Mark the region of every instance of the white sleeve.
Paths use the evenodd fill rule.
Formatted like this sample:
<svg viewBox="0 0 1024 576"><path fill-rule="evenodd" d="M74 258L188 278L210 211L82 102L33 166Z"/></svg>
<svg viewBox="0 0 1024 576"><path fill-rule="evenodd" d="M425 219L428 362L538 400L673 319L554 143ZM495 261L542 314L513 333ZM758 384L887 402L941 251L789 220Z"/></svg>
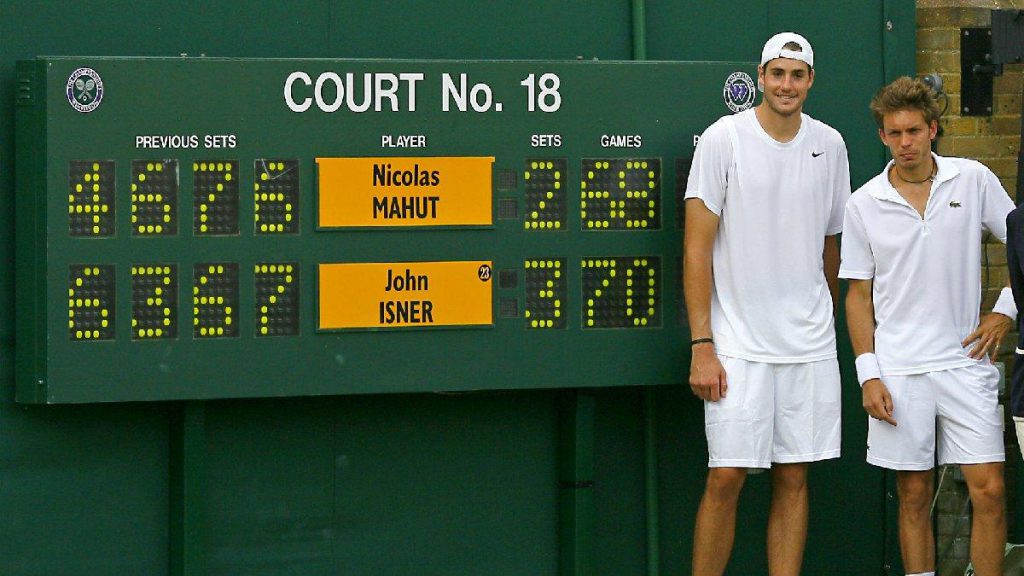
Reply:
<svg viewBox="0 0 1024 576"><path fill-rule="evenodd" d="M983 167L983 174L981 179L982 221L983 227L1005 244L1007 237L1006 217L1015 207L1014 203L1009 197L999 180L991 170Z"/></svg>
<svg viewBox="0 0 1024 576"><path fill-rule="evenodd" d="M826 234L828 236L843 232L845 215L847 202L851 194L848 153L844 140L840 137L834 153L830 155L830 181L832 196L832 208Z"/></svg>
<svg viewBox="0 0 1024 576"><path fill-rule="evenodd" d="M875 262L862 218L855 204L850 203L846 206L841 245L841 265L839 273L840 278L864 280L873 278L875 274Z"/></svg>
<svg viewBox="0 0 1024 576"><path fill-rule="evenodd" d="M723 119L709 126L699 139L691 166L684 199L697 198L701 199L709 210L720 216L726 200L726 190L728 183L728 173L732 158L732 145Z"/></svg>

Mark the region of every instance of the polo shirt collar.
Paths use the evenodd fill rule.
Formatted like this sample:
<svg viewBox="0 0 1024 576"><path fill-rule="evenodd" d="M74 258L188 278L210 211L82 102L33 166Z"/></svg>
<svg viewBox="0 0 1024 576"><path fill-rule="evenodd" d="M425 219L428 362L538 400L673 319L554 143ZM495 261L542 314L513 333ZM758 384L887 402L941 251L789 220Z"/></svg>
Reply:
<svg viewBox="0 0 1024 576"><path fill-rule="evenodd" d="M960 173L958 166L951 160L945 157L940 156L933 153L932 155L937 166L937 170L934 182L936 186L946 181L951 180Z"/></svg>
<svg viewBox="0 0 1024 576"><path fill-rule="evenodd" d="M905 200L891 184L888 178L888 173L895 161L890 160L880 174L875 177L877 184L869 189L870 195L878 199L906 204ZM932 157L937 166L936 175L932 185L933 189L944 182L951 180L959 174L959 169L954 162L945 157L932 153Z"/></svg>

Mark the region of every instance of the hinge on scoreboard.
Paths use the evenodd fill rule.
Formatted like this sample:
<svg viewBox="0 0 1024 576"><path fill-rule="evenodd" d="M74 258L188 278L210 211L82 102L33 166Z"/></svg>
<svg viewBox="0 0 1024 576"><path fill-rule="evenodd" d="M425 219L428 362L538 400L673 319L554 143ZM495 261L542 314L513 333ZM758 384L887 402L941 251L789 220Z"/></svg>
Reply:
<svg viewBox="0 0 1024 576"><path fill-rule="evenodd" d="M17 79L16 96L16 105L21 106L31 106L34 104L33 93L34 77L29 74L19 74Z"/></svg>

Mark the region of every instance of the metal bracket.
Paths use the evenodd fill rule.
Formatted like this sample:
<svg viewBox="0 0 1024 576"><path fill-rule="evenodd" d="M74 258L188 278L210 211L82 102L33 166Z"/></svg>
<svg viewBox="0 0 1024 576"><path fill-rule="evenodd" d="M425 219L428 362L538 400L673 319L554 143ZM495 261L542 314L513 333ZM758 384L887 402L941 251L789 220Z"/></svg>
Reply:
<svg viewBox="0 0 1024 576"><path fill-rule="evenodd" d="M992 45L991 49L993 62L998 64L1011 63L1019 63L1024 61L1024 10L991 10L992 34Z"/></svg>
<svg viewBox="0 0 1024 576"><path fill-rule="evenodd" d="M992 57L992 28L963 28L960 35L961 43L961 116L984 116L992 114L993 104L993 76L1002 74L1002 64L994 64Z"/></svg>

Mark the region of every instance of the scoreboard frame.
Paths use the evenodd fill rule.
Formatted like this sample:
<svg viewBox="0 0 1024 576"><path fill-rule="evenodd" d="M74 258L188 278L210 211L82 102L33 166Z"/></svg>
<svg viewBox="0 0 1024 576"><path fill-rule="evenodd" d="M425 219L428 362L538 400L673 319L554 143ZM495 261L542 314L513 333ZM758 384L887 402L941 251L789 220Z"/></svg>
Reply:
<svg viewBox="0 0 1024 576"><path fill-rule="evenodd" d="M62 57L19 61L16 102L17 286L16 400L28 403L69 403L677 384L684 382L689 354L681 285L682 193L697 134L729 110L722 87L739 71L754 72L753 63L320 60ZM326 158L368 168L376 161L415 165L415 180L388 178L389 194L430 198L438 222L374 222L370 212L339 225L321 226L325 185L317 165ZM324 326L321 310L370 299L370 290L389 292L430 303L414 323L410 303L372 320ZM331 193L336 210L356 210L358 172L347 172ZM324 287L323 266L359 265L374 276ZM489 168L453 187L463 159L488 159ZM463 271L452 280L439 272L445 263ZM458 314L483 286L472 314ZM83 74L96 83L78 87Z"/></svg>

